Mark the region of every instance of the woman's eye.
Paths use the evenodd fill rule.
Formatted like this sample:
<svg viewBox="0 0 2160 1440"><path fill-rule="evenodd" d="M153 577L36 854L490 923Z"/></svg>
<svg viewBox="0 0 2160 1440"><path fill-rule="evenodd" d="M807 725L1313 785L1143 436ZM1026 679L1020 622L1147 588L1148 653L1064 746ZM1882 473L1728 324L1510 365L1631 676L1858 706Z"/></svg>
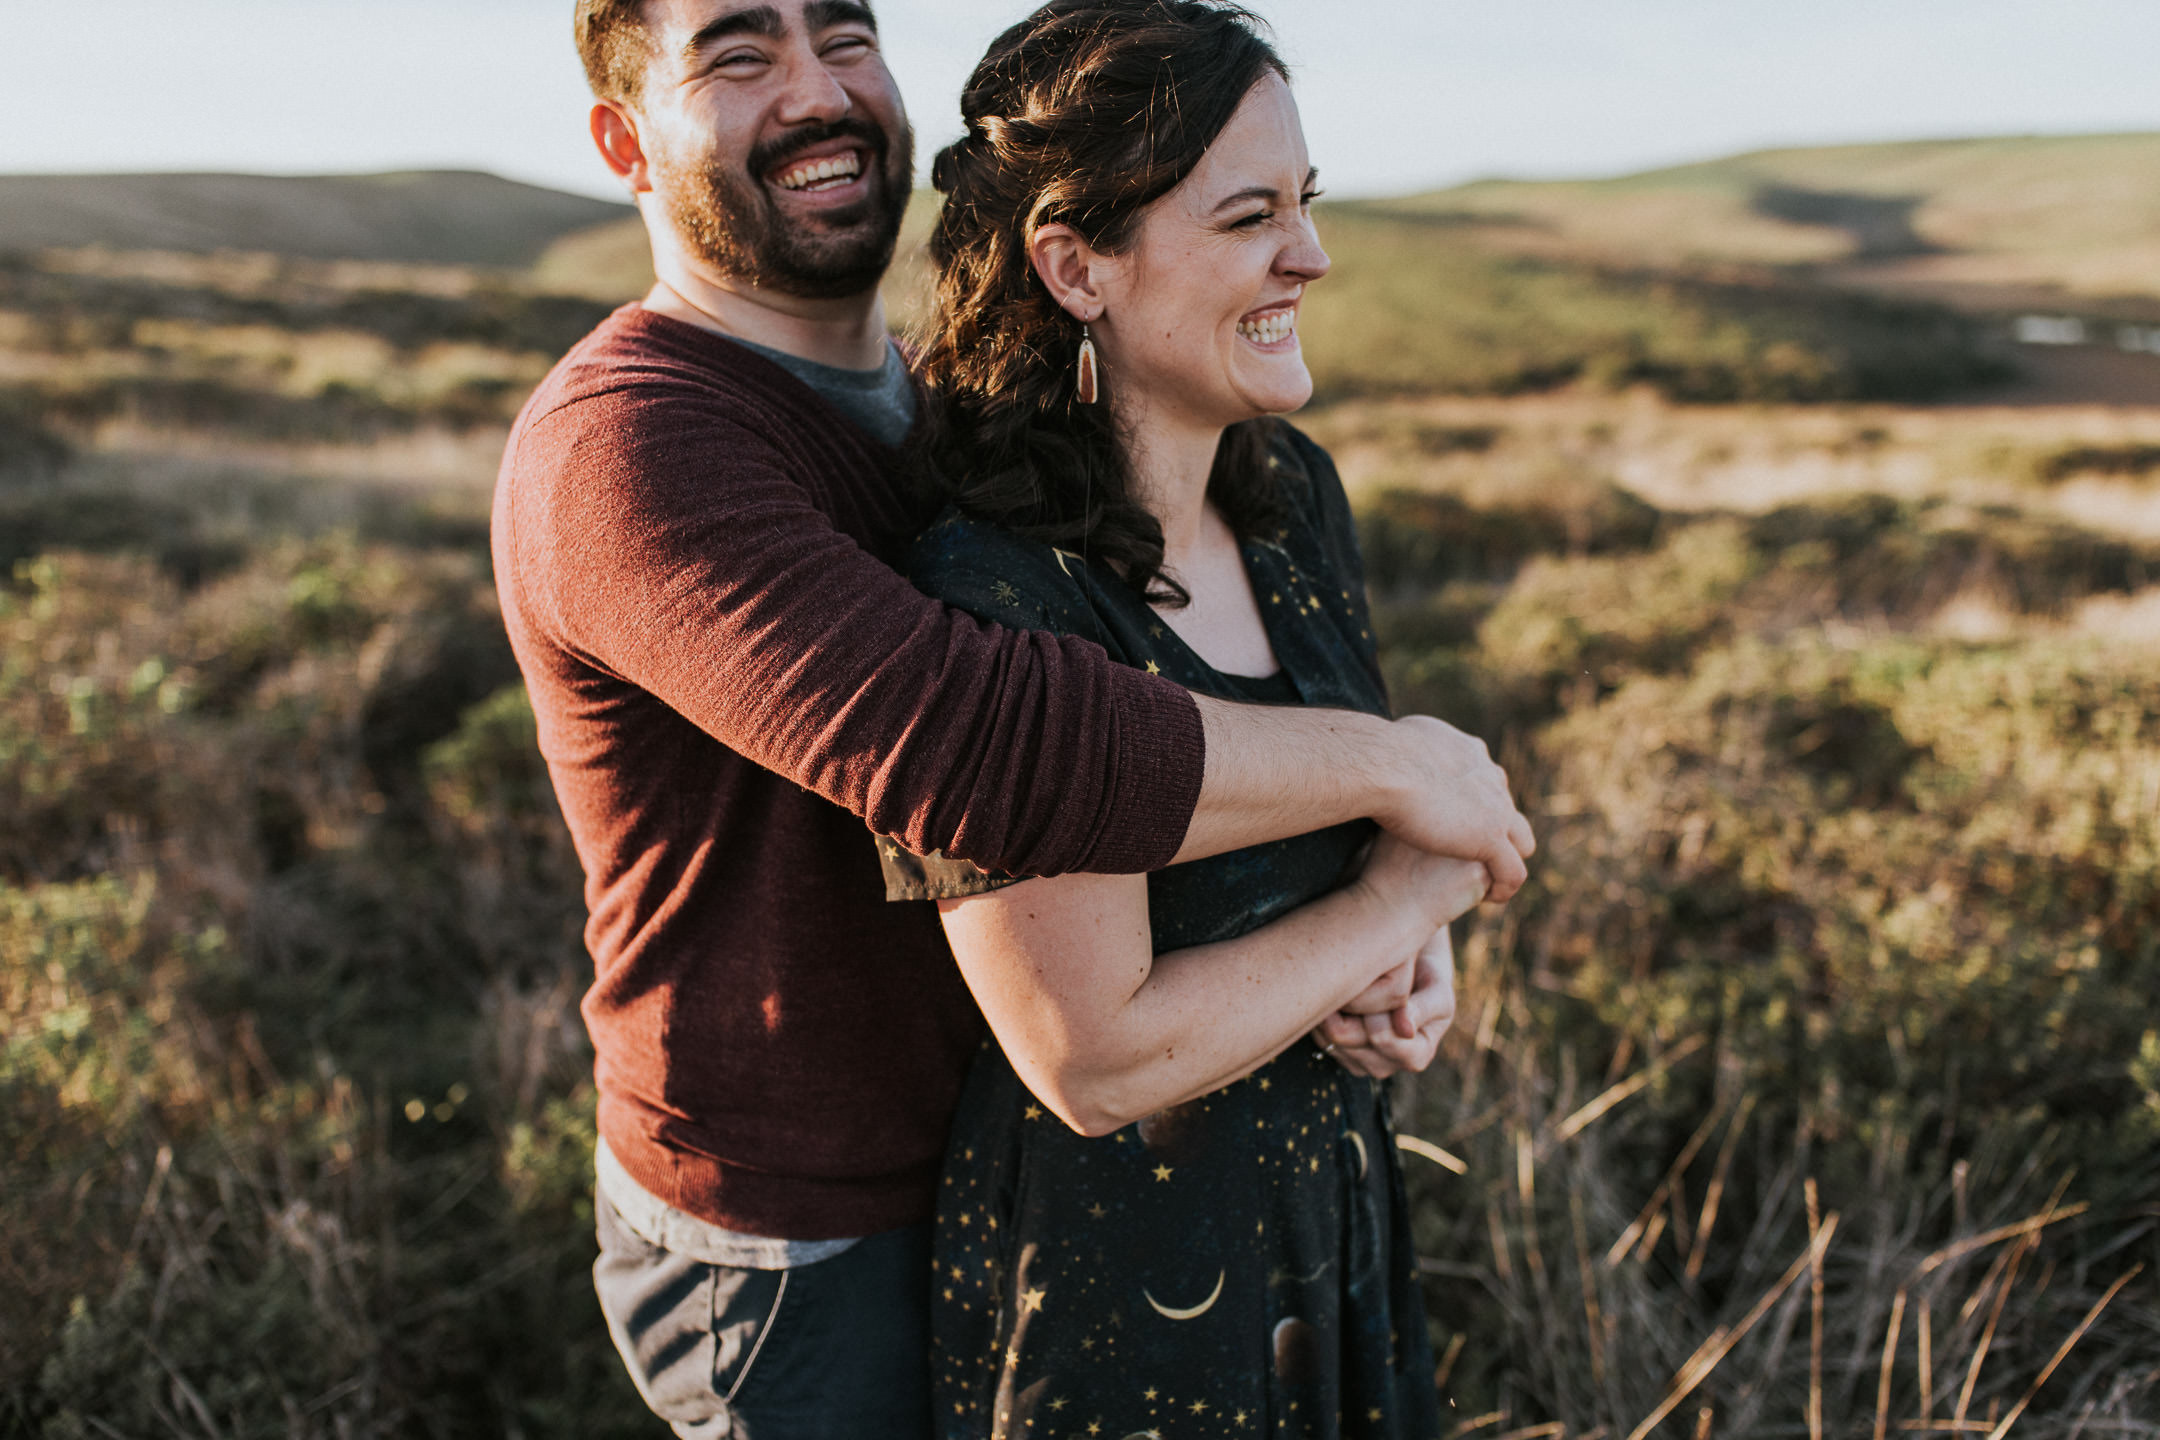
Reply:
<svg viewBox="0 0 2160 1440"><path fill-rule="evenodd" d="M1308 209L1326 192L1315 190L1301 194L1301 207Z"/></svg>
<svg viewBox="0 0 2160 1440"><path fill-rule="evenodd" d="M1274 218L1274 212L1263 210L1241 218L1231 223L1233 228L1254 228L1266 223Z"/></svg>
<svg viewBox="0 0 2160 1440"><path fill-rule="evenodd" d="M870 41L863 37L851 35L837 38L826 46L823 53L830 57L845 58L854 53L866 51L872 48Z"/></svg>

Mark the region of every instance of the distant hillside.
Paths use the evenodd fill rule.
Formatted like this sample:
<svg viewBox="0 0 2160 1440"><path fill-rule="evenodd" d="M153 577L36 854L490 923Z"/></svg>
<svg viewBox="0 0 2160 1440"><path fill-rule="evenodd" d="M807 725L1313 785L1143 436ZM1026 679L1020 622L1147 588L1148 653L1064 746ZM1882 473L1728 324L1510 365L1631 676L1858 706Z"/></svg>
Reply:
<svg viewBox="0 0 2160 1440"><path fill-rule="evenodd" d="M2062 137L2012 137L1771 150L1607 180L1571 182L1482 182L1404 199L1395 209L1478 221L1513 233L1492 237L1513 249L1660 267L1715 262L1836 267L1856 283L1899 282L1915 290L1944 287L2057 288L2076 296L2160 296L2160 132Z"/></svg>
<svg viewBox="0 0 2160 1440"><path fill-rule="evenodd" d="M85 247L203 253L222 250L268 252L291 257L506 267L529 266L562 236L622 219L632 213L628 207L471 172L415 172L364 176L283 177L218 174L0 176L0 252Z"/></svg>

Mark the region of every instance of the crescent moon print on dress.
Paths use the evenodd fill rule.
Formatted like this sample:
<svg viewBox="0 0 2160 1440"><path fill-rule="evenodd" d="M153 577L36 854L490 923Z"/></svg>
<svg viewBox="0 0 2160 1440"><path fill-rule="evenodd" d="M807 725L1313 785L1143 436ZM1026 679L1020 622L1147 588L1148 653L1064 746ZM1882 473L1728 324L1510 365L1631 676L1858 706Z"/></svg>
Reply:
<svg viewBox="0 0 2160 1440"><path fill-rule="evenodd" d="M1211 1440L1435 1440L1442 1422L1386 1091L1301 1043L1241 1080L1098 1138L1078 1136L1031 1096L996 1043L985 1041L959 1100L939 1198L932 1305L934 1408L937 1440L1107 1440L1123 1436ZM1153 669L1194 691L1242 701L1386 711L1373 656L1348 507L1327 457L1288 428L1277 454L1292 517L1282 530L1240 547L1281 671L1261 680L1212 670L1109 569L951 512L917 542L912 571L922 589L986 621L1085 637L1133 668ZM1148 877L1151 937L1157 953L1234 938L1340 886L1372 828L1361 822L1158 871ZM888 893L966 895L993 883L965 863L928 856L903 874L887 863Z"/></svg>
<svg viewBox="0 0 2160 1440"><path fill-rule="evenodd" d="M1188 1309L1175 1309L1165 1306L1154 1298L1152 1294L1143 1290L1143 1296L1159 1315L1174 1321L1188 1321L1196 1319L1208 1312L1220 1297L1227 1277L1227 1271L1219 1272L1215 1287L1204 1301Z"/></svg>

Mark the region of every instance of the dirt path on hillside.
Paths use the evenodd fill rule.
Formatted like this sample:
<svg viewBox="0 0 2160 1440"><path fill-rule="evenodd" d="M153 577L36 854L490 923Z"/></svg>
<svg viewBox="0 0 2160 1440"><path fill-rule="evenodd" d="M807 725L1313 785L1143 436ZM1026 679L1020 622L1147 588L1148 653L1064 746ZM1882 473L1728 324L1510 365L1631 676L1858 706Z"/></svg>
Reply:
<svg viewBox="0 0 2160 1440"><path fill-rule="evenodd" d="M2045 347L2023 346L2014 358L2024 375L2004 387L1974 392L1949 403L1960 406L2025 408L2070 405L2097 405L2143 407L2160 406L2160 356L2088 346Z"/></svg>

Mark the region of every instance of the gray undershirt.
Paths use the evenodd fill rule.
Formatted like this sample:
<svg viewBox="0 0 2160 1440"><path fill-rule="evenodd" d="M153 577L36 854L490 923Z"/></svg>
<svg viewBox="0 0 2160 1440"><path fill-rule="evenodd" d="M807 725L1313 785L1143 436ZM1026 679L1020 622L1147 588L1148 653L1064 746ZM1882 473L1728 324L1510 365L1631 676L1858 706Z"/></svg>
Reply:
<svg viewBox="0 0 2160 1440"><path fill-rule="evenodd" d="M897 347L888 341L882 366L873 369L859 370L830 366L740 339L735 341L795 375L872 438L890 448L899 448L915 421L917 403L913 382Z"/></svg>
<svg viewBox="0 0 2160 1440"><path fill-rule="evenodd" d="M595 1161L598 1190L636 1236L659 1248L704 1263L754 1269L787 1269L811 1264L835 1256L858 1242L855 1238L802 1242L730 1231L675 1208L637 1184L602 1141L596 1145ZM866 434L889 448L899 448L914 424L917 407L914 385L897 347L888 342L883 365L866 371L834 367L745 341L735 340L799 378Z"/></svg>

